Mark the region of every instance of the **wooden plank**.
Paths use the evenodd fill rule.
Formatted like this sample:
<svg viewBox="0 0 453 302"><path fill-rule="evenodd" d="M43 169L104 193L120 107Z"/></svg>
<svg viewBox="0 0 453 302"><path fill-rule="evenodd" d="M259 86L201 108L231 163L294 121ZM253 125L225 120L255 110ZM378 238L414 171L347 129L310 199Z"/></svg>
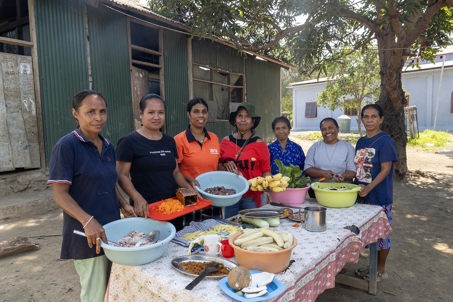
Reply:
<svg viewBox="0 0 453 302"><path fill-rule="evenodd" d="M20 94L21 114L23 119L26 143L26 149L28 150L29 158L29 165L23 168L40 168L39 138L37 124L36 105L34 92L33 71L31 57L25 56L17 56L18 66L19 88Z"/></svg>
<svg viewBox="0 0 453 302"><path fill-rule="evenodd" d="M12 153L9 136L9 133L7 124L6 105L5 97L3 89L3 69L1 64L0 66L0 172L15 170L14 169L12 158Z"/></svg>
<svg viewBox="0 0 453 302"><path fill-rule="evenodd" d="M32 62L31 57L12 54L0 53L1 68L0 89L0 116L5 117L0 120L0 148L1 152L0 163L0 171L10 171L19 168L40 168L39 136L37 122Z"/></svg>
<svg viewBox="0 0 453 302"><path fill-rule="evenodd" d="M19 72L18 68L17 55L7 54L2 54L3 88L6 106L6 118L12 152L12 156L13 166L16 168L24 168L30 166L30 159L27 140L26 141L25 127L21 111L19 79Z"/></svg>
<svg viewBox="0 0 453 302"><path fill-rule="evenodd" d="M18 237L10 241L4 241L0 243L0 258L25 252L28 251L35 250L39 249L39 244L29 242L28 238L24 237Z"/></svg>
<svg viewBox="0 0 453 302"><path fill-rule="evenodd" d="M335 282L339 284L345 285L360 289L367 291L368 291L369 286L367 281L356 277L343 274L338 274L335 278Z"/></svg>
<svg viewBox="0 0 453 302"><path fill-rule="evenodd" d="M30 47L30 48L34 46L32 42L24 41L25 40L20 40L12 38L4 37L0 37L0 43L3 43L13 45L28 47Z"/></svg>
<svg viewBox="0 0 453 302"><path fill-rule="evenodd" d="M136 67L132 66L131 69L131 75L132 89L133 87L132 94L132 104L134 119L134 126L136 130L141 126L141 122L139 110L139 101L145 94L149 93L148 82L148 71L140 69Z"/></svg>

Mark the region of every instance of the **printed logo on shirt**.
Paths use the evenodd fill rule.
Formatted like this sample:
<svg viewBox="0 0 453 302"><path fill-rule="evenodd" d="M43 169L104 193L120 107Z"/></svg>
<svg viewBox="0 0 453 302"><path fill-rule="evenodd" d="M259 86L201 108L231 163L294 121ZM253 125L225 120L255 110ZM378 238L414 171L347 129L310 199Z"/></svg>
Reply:
<svg viewBox="0 0 453 302"><path fill-rule="evenodd" d="M161 156L167 156L167 154L171 154L171 151L169 150L161 150L157 151L150 151L150 154L157 154Z"/></svg>
<svg viewBox="0 0 453 302"><path fill-rule="evenodd" d="M371 170L373 166L372 161L372 160L375 156L376 152L375 148L362 148L364 149L357 150L354 160L355 165L357 169L356 176L357 180L367 183L371 183L372 179Z"/></svg>
<svg viewBox="0 0 453 302"><path fill-rule="evenodd" d="M215 155L219 154L218 149L211 148L210 150L210 154L214 154Z"/></svg>

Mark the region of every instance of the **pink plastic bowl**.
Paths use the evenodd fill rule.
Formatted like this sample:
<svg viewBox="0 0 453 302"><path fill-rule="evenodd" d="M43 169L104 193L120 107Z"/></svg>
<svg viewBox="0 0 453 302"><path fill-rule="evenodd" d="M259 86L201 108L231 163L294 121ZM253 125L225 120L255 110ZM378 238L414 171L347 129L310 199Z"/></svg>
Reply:
<svg viewBox="0 0 453 302"><path fill-rule="evenodd" d="M270 197L272 201L273 202L282 204L288 206L299 206L303 204L304 203L307 192L310 187L310 185L305 186L307 187L301 188L287 188L285 191L281 192L270 192Z"/></svg>

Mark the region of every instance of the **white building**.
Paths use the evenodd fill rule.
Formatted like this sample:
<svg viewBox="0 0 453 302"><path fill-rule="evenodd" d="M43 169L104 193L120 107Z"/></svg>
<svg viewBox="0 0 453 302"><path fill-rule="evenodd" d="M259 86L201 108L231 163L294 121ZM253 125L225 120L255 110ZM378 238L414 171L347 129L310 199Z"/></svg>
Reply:
<svg viewBox="0 0 453 302"><path fill-rule="evenodd" d="M421 68L409 68L404 70L402 76L403 89L409 93L409 106L416 106L417 110L418 130L422 131L426 129L431 129L449 131L453 131L453 49L451 48L443 52L438 53L434 64L430 62L421 64ZM293 130L300 131L315 130L319 130L319 123L323 118L328 117L338 118L340 116L351 112L346 112L342 109L337 109L332 111L324 107L317 107L318 94L326 88L326 78L322 79L291 83L289 87L293 89ZM350 127L351 131L357 131L357 116L349 115L351 119Z"/></svg>

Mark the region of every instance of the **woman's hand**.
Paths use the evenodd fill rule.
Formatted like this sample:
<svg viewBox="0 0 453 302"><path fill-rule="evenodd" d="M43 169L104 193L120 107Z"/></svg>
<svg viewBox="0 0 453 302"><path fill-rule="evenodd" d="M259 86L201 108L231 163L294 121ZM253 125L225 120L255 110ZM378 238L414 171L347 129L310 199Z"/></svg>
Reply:
<svg viewBox="0 0 453 302"><path fill-rule="evenodd" d="M137 217L136 213L135 212L134 207L129 204L123 204L120 210L124 217Z"/></svg>
<svg viewBox="0 0 453 302"><path fill-rule="evenodd" d="M239 174L239 172L236 165L234 161L228 161L223 164L226 170L227 171L232 172L238 174Z"/></svg>
<svg viewBox="0 0 453 302"><path fill-rule="evenodd" d="M137 216L147 218L148 216L148 204L146 200L140 195L133 199L134 203L134 211Z"/></svg>
<svg viewBox="0 0 453 302"><path fill-rule="evenodd" d="M186 177L187 182L193 187L197 186L200 187L200 185L198 181L194 178L188 177Z"/></svg>
<svg viewBox="0 0 453 302"><path fill-rule="evenodd" d="M333 171L329 170L324 170L323 173L323 178L325 178L327 180L333 180L335 175L335 173Z"/></svg>
<svg viewBox="0 0 453 302"><path fill-rule="evenodd" d="M89 247L92 248L94 245L96 248L96 254L99 254L101 250L101 240L105 242L107 242L107 238L104 230L101 224L94 218L93 218L85 225L84 229Z"/></svg>
<svg viewBox="0 0 453 302"><path fill-rule="evenodd" d="M360 197L364 197L367 196L370 191L371 191L369 186L365 186L361 184L360 183L361 190L359 191L359 195Z"/></svg>

